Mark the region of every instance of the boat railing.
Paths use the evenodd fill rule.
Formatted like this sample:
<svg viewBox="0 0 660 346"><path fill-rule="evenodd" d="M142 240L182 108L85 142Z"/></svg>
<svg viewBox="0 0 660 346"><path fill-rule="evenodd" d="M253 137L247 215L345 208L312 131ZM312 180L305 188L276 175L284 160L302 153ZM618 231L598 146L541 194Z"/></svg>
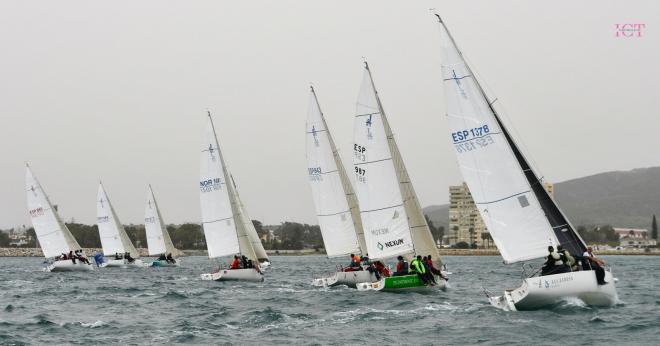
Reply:
<svg viewBox="0 0 660 346"><path fill-rule="evenodd" d="M532 264L528 263L523 263L521 267L522 267L521 279L524 280L528 278L531 278L535 276L540 273L542 268L535 268ZM529 276L527 273L528 269L529 271L530 269L531 273Z"/></svg>

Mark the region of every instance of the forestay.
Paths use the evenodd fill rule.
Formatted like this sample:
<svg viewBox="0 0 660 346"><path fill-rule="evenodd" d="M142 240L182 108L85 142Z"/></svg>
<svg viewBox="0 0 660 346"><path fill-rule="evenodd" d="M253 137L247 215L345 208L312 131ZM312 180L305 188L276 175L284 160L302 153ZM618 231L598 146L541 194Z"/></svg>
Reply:
<svg viewBox="0 0 660 346"><path fill-rule="evenodd" d="M232 205L229 194L228 176L220 150L210 113L205 133L205 139L200 156L200 199L202 215L202 221L208 252L210 258L220 257L239 253L240 251Z"/></svg>
<svg viewBox="0 0 660 346"><path fill-rule="evenodd" d="M360 205L362 221L365 232L368 253L372 259L381 259L414 252L413 243L397 175L385 127L382 113L368 68L366 67L357 103L355 120L353 158L357 194Z"/></svg>
<svg viewBox="0 0 660 346"><path fill-rule="evenodd" d="M174 256L179 256L179 251L174 246L167 230L151 187L149 184L147 191L147 198L145 206L145 229L149 255L171 254Z"/></svg>
<svg viewBox="0 0 660 346"><path fill-rule="evenodd" d="M313 89L310 93L309 107L307 116L306 131L307 160L308 164L308 174L318 220L322 235L327 256L332 257L346 255L352 253L361 253L358 238L358 233L362 235L360 216L356 211L357 222L354 220L347 196L353 192L333 140L321 111Z"/></svg>
<svg viewBox="0 0 660 346"><path fill-rule="evenodd" d="M125 231L123 226L117 216L114 209L101 182L97 194L97 223L102 247L104 255L113 255L117 253L123 254L127 252L134 258L140 257L138 252L133 245Z"/></svg>
<svg viewBox="0 0 660 346"><path fill-rule="evenodd" d="M447 112L451 133L450 139L457 156L460 169L486 225L505 262L509 263L543 257L547 252L547 246L559 244L557 239L508 140L504 128L452 39L443 23L440 22L442 49L442 71L446 96Z"/></svg>
<svg viewBox="0 0 660 346"><path fill-rule="evenodd" d="M39 243L45 257L48 258L58 256L63 253L67 253L81 249L81 248L59 216L57 212L54 208L45 192L36 178L32 173L30 167L26 165L26 186L28 210Z"/></svg>

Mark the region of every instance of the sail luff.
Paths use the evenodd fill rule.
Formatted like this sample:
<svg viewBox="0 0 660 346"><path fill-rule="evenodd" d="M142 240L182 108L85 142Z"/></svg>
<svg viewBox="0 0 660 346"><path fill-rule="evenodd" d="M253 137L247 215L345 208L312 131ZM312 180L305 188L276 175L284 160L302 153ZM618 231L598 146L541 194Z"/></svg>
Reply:
<svg viewBox="0 0 660 346"><path fill-rule="evenodd" d="M369 68L365 69L356 107L353 154L353 161L356 180L356 191L358 197L369 257L375 259L383 259L412 254L415 250L404 201L401 191L400 181L395 163L388 136L385 129L384 121Z"/></svg>
<svg viewBox="0 0 660 346"><path fill-rule="evenodd" d="M253 246L246 222L251 222L251 220L246 220L247 217L242 208L241 203L238 197L236 187L234 183L233 178L230 173L230 179L228 184L230 199L234 216L241 254L257 263L259 259Z"/></svg>
<svg viewBox="0 0 660 346"><path fill-rule="evenodd" d="M349 179L335 143L321 108L314 88L310 85L310 89L313 100L314 111L308 114L308 123L306 127L315 122L314 115L317 115L321 122L323 133L318 133L313 132L312 136L318 135L320 138L314 140L321 141L327 139L334 165L334 169L338 175L342 190L341 193L350 213L352 229L349 231L355 234L355 238L347 236L338 238L338 232L343 232L348 230L341 227L333 227L333 229L326 229L330 225L325 226L328 220L319 220L326 247L326 251L329 257L343 256L353 252L359 252L363 255L367 253L366 245L358 201L355 192ZM309 155L313 153L318 156L324 156L325 152L317 152L324 147L321 142L314 145L321 148L315 150L308 147L308 161L310 161ZM332 248L337 248L336 243L340 240L355 244L343 244L341 248L343 251ZM311 185L320 184L323 182L311 180ZM329 198L329 196L316 196L316 198ZM334 173L325 171L326 176ZM314 157L314 161L320 161L318 157ZM315 205L322 202L315 200ZM308 130L308 143L309 141L309 128ZM327 216L319 216L319 218L323 218ZM311 179L316 177L309 176Z"/></svg>
<svg viewBox="0 0 660 346"><path fill-rule="evenodd" d="M119 219L113 206L102 184L99 185L101 189L110 209L110 211L114 224L115 232L117 232L123 248L123 252L129 252L133 258L139 258L140 254L134 246L131 241ZM105 255L110 255L109 253Z"/></svg>
<svg viewBox="0 0 660 346"><path fill-rule="evenodd" d="M448 114L453 142L462 172L475 200L477 206L505 262L511 263L541 257L546 254L545 246L558 243L558 232L553 230L552 215L562 215L541 184L507 130L470 67L466 62L442 19L436 14L439 20L443 37L443 52L443 75L447 96ZM565 231L575 233L565 227ZM549 203L554 208L547 208ZM569 251L575 251L569 246ZM565 226L570 224L566 221Z"/></svg>
<svg viewBox="0 0 660 346"><path fill-rule="evenodd" d="M241 216L242 223L244 226L252 247L256 257L260 261L268 261L269 259L267 254L259 237L255 227L242 201L234 180L232 175L232 182L235 188L236 199L238 204Z"/></svg>
<svg viewBox="0 0 660 346"><path fill-rule="evenodd" d="M28 164L26 162L26 188L28 204L28 209L35 232L45 258L54 257L72 251L81 250L81 248L60 217L58 212L54 208L48 196L45 192L37 178L33 174Z"/></svg>
<svg viewBox="0 0 660 346"><path fill-rule="evenodd" d="M225 166L216 131L210 112L208 112L208 121L205 131L205 140L203 148L200 153L200 202L203 228L207 246L209 259L230 255L234 255L240 252L240 246L237 232L234 211L231 201L229 175Z"/></svg>
<svg viewBox="0 0 660 346"><path fill-rule="evenodd" d="M586 244L568 219L547 191L529 163L524 154L515 142L507 127L503 122L497 111L493 106L479 81L476 77L470 66L465 60L453 37L439 15L436 15L447 34L456 50L464 61L467 69L473 77L475 84L483 97L503 132L508 143L511 147L530 185L546 216L559 243L567 250L574 255L581 256L586 249Z"/></svg>
<svg viewBox="0 0 660 346"><path fill-rule="evenodd" d="M365 67L368 72L384 126L397 175L401 194L408 219L408 224L413 242L415 253L423 256L432 255L434 263L437 267L441 266L442 262L436 245L413 186L394 136L375 85L372 74L366 61L365 62Z"/></svg>

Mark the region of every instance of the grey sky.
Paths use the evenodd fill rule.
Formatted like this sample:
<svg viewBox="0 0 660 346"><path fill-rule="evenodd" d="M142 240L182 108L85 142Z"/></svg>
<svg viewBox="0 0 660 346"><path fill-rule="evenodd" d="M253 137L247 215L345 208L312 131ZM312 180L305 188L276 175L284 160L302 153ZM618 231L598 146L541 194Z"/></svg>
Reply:
<svg viewBox="0 0 660 346"><path fill-rule="evenodd" d="M368 58L387 113L422 205L447 203L447 186L462 181L451 149L444 110L437 28L427 9L436 6L483 82L497 95L526 150L547 180L560 181L599 172L660 165L657 138L660 127L660 28L660 1L453 1L245 1L4 1L0 3L0 228L29 223L24 192L24 161L28 161L52 200L60 206L63 218L94 224L97 181L101 178L123 223L142 223L146 186L151 182L167 223L200 220L198 192L199 158L206 108L212 109L223 151L251 217L273 223L288 220L316 223L306 172L304 124L306 115L309 83L313 82L333 134L349 164L355 102L362 74L362 55ZM615 27L619 23L645 23L641 38L616 38Z"/></svg>

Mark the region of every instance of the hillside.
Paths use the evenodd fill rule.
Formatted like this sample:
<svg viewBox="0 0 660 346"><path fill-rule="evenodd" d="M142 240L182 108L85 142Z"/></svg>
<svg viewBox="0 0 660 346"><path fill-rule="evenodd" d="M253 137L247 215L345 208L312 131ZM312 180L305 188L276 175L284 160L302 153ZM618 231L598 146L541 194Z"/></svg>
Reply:
<svg viewBox="0 0 660 346"><path fill-rule="evenodd" d="M650 228L652 214L660 215L660 167L634 169L630 171L620 171L608 172L570 180L555 184L555 197L561 208L574 225L599 225L608 224L617 227ZM424 208L424 211L436 225L448 228L448 205L435 205Z"/></svg>

